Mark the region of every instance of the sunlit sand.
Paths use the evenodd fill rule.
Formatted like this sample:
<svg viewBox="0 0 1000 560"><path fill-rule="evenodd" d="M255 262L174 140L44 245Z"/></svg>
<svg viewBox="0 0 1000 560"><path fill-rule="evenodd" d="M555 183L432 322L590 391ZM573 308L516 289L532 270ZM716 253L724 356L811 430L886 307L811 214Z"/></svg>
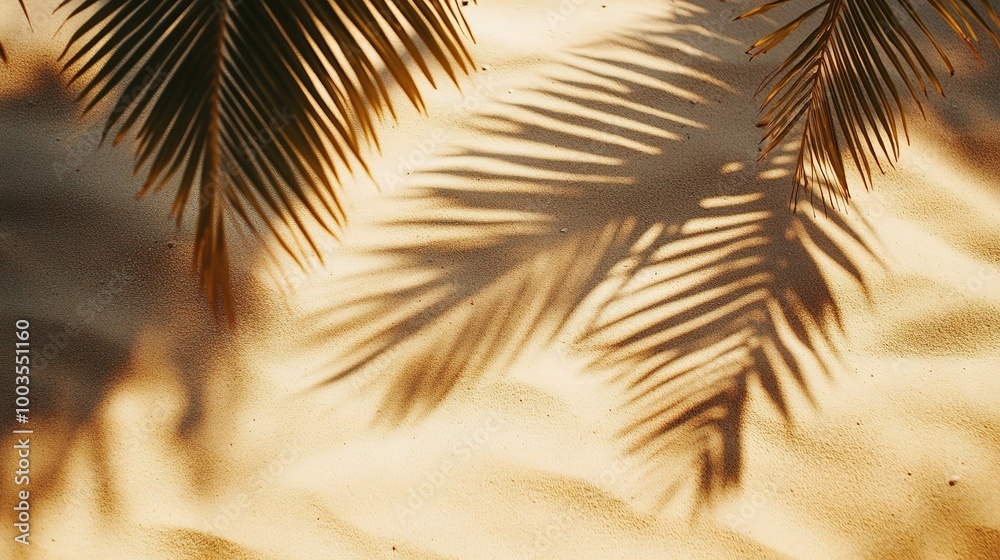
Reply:
<svg viewBox="0 0 1000 560"><path fill-rule="evenodd" d="M52 62L65 38L51 1L32 6L34 31L16 24L17 3L0 6L14 70L0 72L0 271L4 326L29 317L38 350L53 348L33 382L30 546L16 543L9 523L4 557L37 559L322 558L746 558L847 559L1000 558L1000 131L1000 54L984 45L982 66L961 52L945 99L929 99L927 120L914 119L900 162L867 193L858 181L847 212L804 202L789 212L791 149L758 163L755 88L779 55L748 62L743 52L771 23L730 21L748 6L722 2L560 0L482 2L463 8L478 41L470 48L479 70L455 87L445 79L425 90L427 116L399 105L399 121L381 123L381 151L370 150L371 175L346 175L348 223L339 240L319 235L322 256L301 271L275 247L276 259L249 240L237 244L238 325L215 323L191 273L191 226L174 231L166 192L137 201L129 147L95 146L101 119L81 117ZM12 512L16 437L6 435L1 506Z"/></svg>

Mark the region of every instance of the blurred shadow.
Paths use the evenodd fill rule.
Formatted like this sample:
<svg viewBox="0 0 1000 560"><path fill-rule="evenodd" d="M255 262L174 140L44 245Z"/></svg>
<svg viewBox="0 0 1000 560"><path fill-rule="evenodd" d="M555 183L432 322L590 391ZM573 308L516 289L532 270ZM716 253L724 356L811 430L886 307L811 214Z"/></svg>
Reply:
<svg viewBox="0 0 1000 560"><path fill-rule="evenodd" d="M488 368L502 370L530 348L568 337L621 396L621 441L647 466L648 491L667 500L680 483L664 475L668 465L692 463L702 499L739 481L741 470L741 430L752 385L759 386L782 415L791 421L791 393L811 399L808 371L832 375L836 368L834 337L840 317L825 269L834 264L865 289L865 268L878 263L867 226L840 214L821 215L800 200L797 214L789 210L788 156L775 159L778 165L757 164L756 99L728 85L758 78L758 70L741 59L745 39L732 40L730 14L716 2L663 2L659 13L613 41L594 43L565 54L543 70L546 86L475 114L468 122L488 146L459 146L438 167L418 174L406 195L389 201L400 217L381 223L401 241L378 247L379 262L336 287L346 298L309 318L320 327L313 343L350 340L327 366L328 382L369 374L383 355L397 360L379 419L393 424L429 413L460 383L476 381Z"/></svg>
<svg viewBox="0 0 1000 560"><path fill-rule="evenodd" d="M7 412L0 417L0 428L34 428L42 434L44 461L33 462L32 487L44 488L51 496L63 481L65 461L76 442L88 446L106 503L113 507L115 467L105 451L112 437L100 417L111 393L126 379L140 332L149 328L168 349L167 363L157 364L154 372L179 372L176 381L183 391L184 411L174 428L179 438L194 438L204 413L204 371L214 349L226 335L209 315L190 273L190 249L172 240L178 236L164 208L170 201L136 203L129 149L99 148L100 123L97 118L81 122L73 98L54 68L38 67L32 80L19 82L17 93L0 99L0 136L9 147L0 153L0 283L4 291L0 322L12 330L16 320L30 320L32 362L28 424L15 425L13 376L6 376L0 388L0 403Z"/></svg>

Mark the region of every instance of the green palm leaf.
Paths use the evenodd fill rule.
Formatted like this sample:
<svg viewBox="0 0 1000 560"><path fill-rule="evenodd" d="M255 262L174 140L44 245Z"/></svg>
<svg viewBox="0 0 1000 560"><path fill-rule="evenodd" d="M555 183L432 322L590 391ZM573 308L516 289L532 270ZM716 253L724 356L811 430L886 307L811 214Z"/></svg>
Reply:
<svg viewBox="0 0 1000 560"><path fill-rule="evenodd" d="M4 63L8 63L8 58L7 53L2 41L0 41L0 58ZM18 0L24 14L30 25L30 19L25 5L23 0Z"/></svg>
<svg viewBox="0 0 1000 560"><path fill-rule="evenodd" d="M311 217L333 235L345 219L338 192L338 165L361 161L361 137L372 141L376 133L372 117L394 112L381 73L383 68L419 109L423 106L407 55L433 85L433 79L414 34L454 81L457 69L466 72L472 63L463 45L464 21L449 0L185 0L166 2L150 0L66 0L59 6L74 5L67 19L83 18L62 56L73 83L84 78L80 98L87 100L85 112L121 90L103 131L113 132L115 145L133 131L137 141L136 172L145 167L147 175L138 196L158 190L178 178L172 213L180 224L190 198L198 198L194 259L210 304L233 318L227 240L234 217L256 236L269 231L292 256L317 248L306 224Z"/></svg>
<svg viewBox="0 0 1000 560"><path fill-rule="evenodd" d="M818 25L763 82L758 93L766 92L758 125L764 129L762 159L786 140L793 131L798 131L799 150L794 179L793 206L800 191L815 192L811 187L818 186L825 204L839 196L850 198L843 148L847 150L867 189L870 185L874 167L884 172L883 159L890 167L898 157L900 135L908 135L900 82L920 108L917 88L926 95L927 83L942 94L941 86L932 68L888 0L825 0L807 9L796 18L754 44L748 51L754 58L777 46L815 15L822 17ZM931 6L976 55L976 28L981 28L1000 46L1000 41L989 20L1000 26L1000 19L988 0L951 0L927 0ZM914 24L930 41L951 74L954 70L943 48L909 0L895 0L910 23ZM751 17L786 4L789 0L777 0L750 10L737 19Z"/></svg>

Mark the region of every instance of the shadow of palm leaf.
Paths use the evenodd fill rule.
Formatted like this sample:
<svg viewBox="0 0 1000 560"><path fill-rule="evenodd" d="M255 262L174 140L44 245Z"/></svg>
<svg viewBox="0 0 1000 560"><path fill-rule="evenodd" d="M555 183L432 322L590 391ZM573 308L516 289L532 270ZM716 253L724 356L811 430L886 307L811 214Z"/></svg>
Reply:
<svg viewBox="0 0 1000 560"><path fill-rule="evenodd" d="M171 436L190 443L203 439L208 380L204 371L230 332L218 328L202 307L196 288L187 284L187 262L169 238L171 227L155 218L164 207L119 204L133 188L127 160L96 149L100 131L93 122L75 123L73 100L54 68L39 66L14 95L0 97L0 134L18 140L16 149L0 153L0 283L6 291L0 317L7 324L29 319L31 328L30 428L45 432L49 456L34 469L32 482L55 502L61 488L71 483L72 454L89 449L99 495L110 514L120 506L121 490L116 484L118 469L109 450L120 446L121 433L108 432L109 411L122 387L139 378L133 362L144 357L137 347L145 331L165 348L142 374L169 379L179 402L176 418L154 417L128 427L147 438L152 424L168 423ZM5 381L0 405L15 409L14 377ZM7 431L21 427L10 414L0 422ZM246 273L240 268L236 285L247 287ZM162 390L154 398L159 404L170 399ZM253 303L240 310L252 317Z"/></svg>
<svg viewBox="0 0 1000 560"><path fill-rule="evenodd" d="M331 382L355 376L370 377L377 362L389 356L396 362L392 368L405 373L395 378L381 418L392 423L429 412L444 400L461 379L472 380L491 367L508 365L525 351L532 340L540 342L557 335L578 301L565 289L567 284L584 286L610 264L610 252L597 251L570 264L565 257L582 254L587 248L612 242L613 234L591 231L589 235L559 238L544 221L492 219L487 205L509 203L520 197L483 192L470 194L482 204L475 210L482 213L478 220L456 220L443 217L415 221L397 220L383 225L403 231L429 229L455 237L385 249L386 254L399 260L388 266L365 270L342 287L345 292L362 294L309 319L319 326L313 342L319 344L350 335L357 339L326 365L337 372L325 381ZM444 346L426 335L450 330L449 324L457 328ZM403 203L438 195L417 191ZM531 195L521 198L525 204L532 204ZM499 237L482 236L490 229ZM468 209L456 200L453 208ZM474 230L478 236L466 236Z"/></svg>
<svg viewBox="0 0 1000 560"><path fill-rule="evenodd" d="M390 201L404 217L383 223L401 242L377 247L378 262L344 284L343 292L362 294L316 314L318 345L341 339L363 322L368 324L329 365L331 381L364 374L384 355L404 356L388 388L382 419L395 422L433 410L458 384L477 380L489 369L500 371L535 346L571 340L622 397L620 435L630 452L643 460L651 494L667 499L684 481L664 478L668 465L694 464L703 498L738 481L742 462L740 434L752 385L756 382L786 419L791 419L790 390L809 397L812 388L805 371L836 371L835 338L839 316L827 271L830 264L846 272L864 289L864 268L878 261L866 225L838 214L817 217L812 209L789 212L785 168L763 168L755 164L753 99L719 77L754 75L747 65L709 55L741 42L708 30L730 17L712 3L670 3L614 41L582 46L542 69L545 85L477 114L469 126L499 150L457 147L440 166L417 175L407 195Z"/></svg>

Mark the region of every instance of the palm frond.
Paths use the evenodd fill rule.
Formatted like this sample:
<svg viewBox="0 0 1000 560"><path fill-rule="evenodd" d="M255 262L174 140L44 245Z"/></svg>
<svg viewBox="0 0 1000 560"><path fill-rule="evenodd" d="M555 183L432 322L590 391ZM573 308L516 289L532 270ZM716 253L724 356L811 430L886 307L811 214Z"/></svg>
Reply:
<svg viewBox="0 0 1000 560"><path fill-rule="evenodd" d="M292 256L317 250L307 221L311 219L332 235L345 220L338 190L338 164L362 163L360 138L375 140L374 117L394 112L382 68L419 109L423 104L407 56L433 85L433 77L418 43L422 44L454 82L457 71L468 71L472 62L463 45L464 22L451 0L179 0L171 3L148 0L65 0L60 6L74 5L67 19L83 19L61 55L72 82L84 81L79 98L87 100L85 112L120 91L103 132L113 134L115 145L134 130L137 143L136 172L147 169L139 196L160 189L178 177L172 213L180 224L190 198L198 199L194 260L210 304L233 318L228 247L234 217L258 237L269 231Z"/></svg>
<svg viewBox="0 0 1000 560"><path fill-rule="evenodd" d="M944 48L909 0L825 0L812 6L786 24L753 44L748 51L754 58L776 47L816 15L821 20L764 81L757 93L766 92L758 124L764 131L762 159L789 138L797 138L798 157L794 175L793 207L802 190L812 196L818 186L825 205L842 196L845 201L850 197L844 152L848 153L866 188L870 187L875 168L882 172L898 159L901 136L908 139L904 88L923 112L917 90L926 95L928 85L943 94L940 82L922 50L903 23L913 24L932 44L950 74L954 71ZM989 0L927 0L931 6L976 55L976 29L982 29L1000 46L995 28L1000 20ZM753 17L785 4L789 0L779 0L756 7L737 18Z"/></svg>
<svg viewBox="0 0 1000 560"><path fill-rule="evenodd" d="M1 40L0 43L0 58L4 63L8 63L8 56L5 48ZM24 14L30 25L30 18L27 10L23 0L18 0Z"/></svg>

